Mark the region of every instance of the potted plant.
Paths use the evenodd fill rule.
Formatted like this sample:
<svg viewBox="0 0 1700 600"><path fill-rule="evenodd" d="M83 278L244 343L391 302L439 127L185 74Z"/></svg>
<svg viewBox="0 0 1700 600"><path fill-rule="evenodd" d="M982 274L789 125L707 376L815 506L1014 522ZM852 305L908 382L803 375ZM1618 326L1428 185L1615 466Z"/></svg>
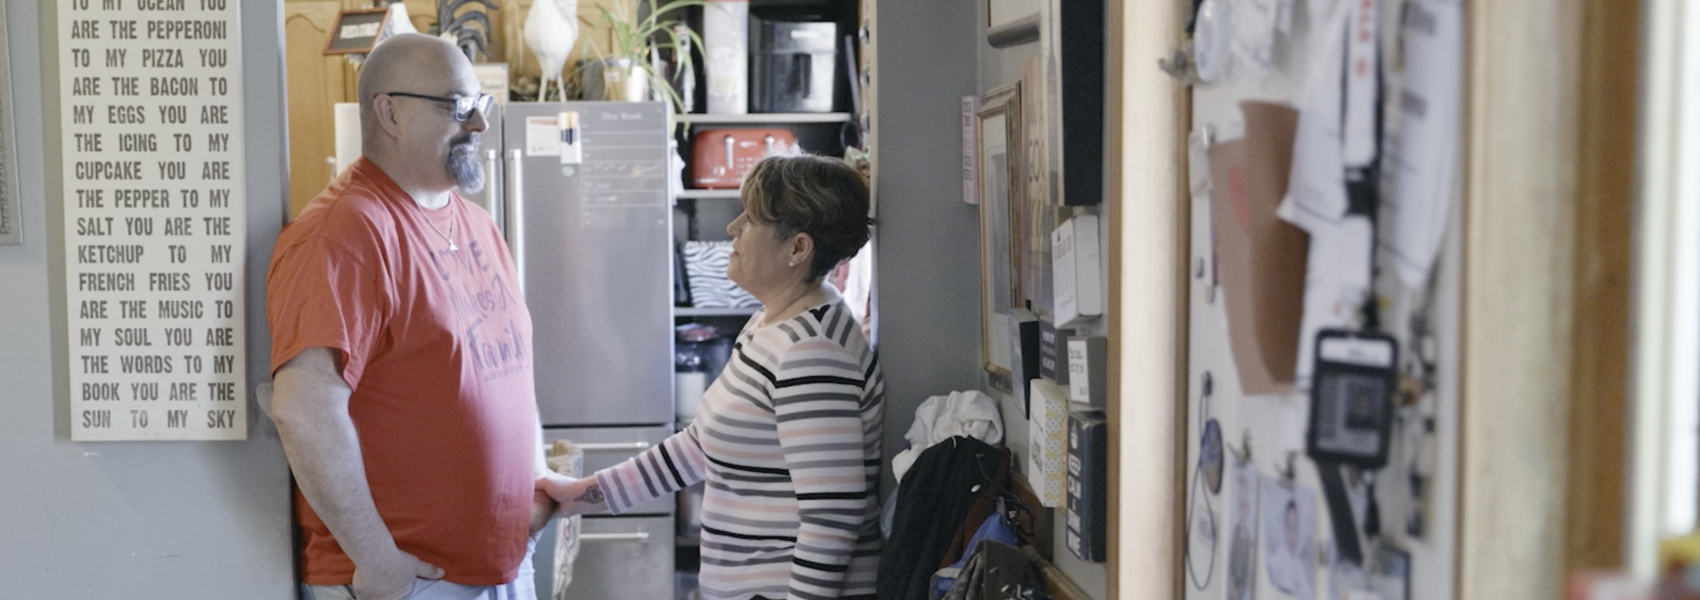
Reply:
<svg viewBox="0 0 1700 600"><path fill-rule="evenodd" d="M649 98L651 89L661 90L677 112L682 112L682 100L656 66L661 50L672 51L677 62L674 70L690 70L693 63L691 48L702 48L700 36L671 17L681 9L692 6L708 6L704 0L615 0L600 6L596 20L584 23L594 30L606 31L609 35L609 48L603 49L596 42L596 35L581 35L585 48L583 55L595 57L580 67L580 80L599 79L605 100L624 101L642 101Z"/></svg>

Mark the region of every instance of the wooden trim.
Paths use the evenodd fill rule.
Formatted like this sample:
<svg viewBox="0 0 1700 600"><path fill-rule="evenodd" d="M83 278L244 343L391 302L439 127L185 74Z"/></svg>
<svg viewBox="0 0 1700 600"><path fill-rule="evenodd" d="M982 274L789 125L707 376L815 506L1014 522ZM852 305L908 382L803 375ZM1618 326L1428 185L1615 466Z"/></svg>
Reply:
<svg viewBox="0 0 1700 600"><path fill-rule="evenodd" d="M1090 600L1090 596L1083 590L1075 584L1059 569L1031 546L1023 546L1022 551L1040 567L1042 584L1046 592L1057 600Z"/></svg>
<svg viewBox="0 0 1700 600"><path fill-rule="evenodd" d="M1186 89L1155 67L1155 60L1180 43L1188 0L1111 0L1108 4L1105 215L1108 220L1109 340L1108 348L1109 492L1109 542L1106 571L1107 597L1127 600L1170 599L1181 596L1181 542L1184 523L1175 517L1183 504L1184 374L1186 355L1185 251L1186 247L1185 133L1190 112Z"/></svg>
<svg viewBox="0 0 1700 600"><path fill-rule="evenodd" d="M1627 424L1629 415L1631 273L1633 253L1636 129L1640 69L1640 3L1590 0L1583 5L1579 113L1577 142L1587 158L1577 165L1576 261L1573 266L1575 309L1572 319L1573 366L1570 379L1572 404L1568 428L1568 478L1566 486L1564 565L1566 574L1581 569L1614 568L1624 566L1627 453Z"/></svg>
<svg viewBox="0 0 1700 600"><path fill-rule="evenodd" d="M1576 174L1582 158L1577 127L1579 98L1586 92L1579 71L1583 49L1582 4L1533 0L1467 3L1469 47L1466 63L1466 148L1463 260L1460 506L1457 597L1469 600L1545 600L1562 596L1564 497L1572 384L1575 253L1579 201Z"/></svg>

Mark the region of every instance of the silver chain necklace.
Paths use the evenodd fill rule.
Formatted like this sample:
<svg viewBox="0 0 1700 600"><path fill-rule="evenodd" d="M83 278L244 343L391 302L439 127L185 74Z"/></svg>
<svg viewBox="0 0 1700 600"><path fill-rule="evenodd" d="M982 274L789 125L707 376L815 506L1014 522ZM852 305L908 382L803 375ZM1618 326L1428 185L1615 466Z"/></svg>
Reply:
<svg viewBox="0 0 1700 600"><path fill-rule="evenodd" d="M434 223L429 214L424 214L424 219L429 227L445 239L449 243L448 250L452 252L459 250L451 236L454 230L455 223L451 212L451 218L449 228L449 234L444 234L441 229L437 228Z"/></svg>

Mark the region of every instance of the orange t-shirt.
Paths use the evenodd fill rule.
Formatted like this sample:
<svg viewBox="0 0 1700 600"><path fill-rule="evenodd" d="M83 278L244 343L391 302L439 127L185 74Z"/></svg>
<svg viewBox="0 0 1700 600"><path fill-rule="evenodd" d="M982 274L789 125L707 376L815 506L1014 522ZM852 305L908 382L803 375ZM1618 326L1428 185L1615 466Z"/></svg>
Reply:
<svg viewBox="0 0 1700 600"><path fill-rule="evenodd" d="M445 570L447 581L476 587L512 582L525 553L536 460L536 410L530 316L517 285L512 259L487 212L455 195L443 209L424 210L374 164L361 158L316 197L278 237L267 280L267 313L272 343L272 372L309 346L339 349L344 379L353 391L349 404L375 506L401 549ZM350 584L355 567L299 492L294 503L304 539L302 562L305 583L316 585ZM450 236L459 250L448 250Z"/></svg>

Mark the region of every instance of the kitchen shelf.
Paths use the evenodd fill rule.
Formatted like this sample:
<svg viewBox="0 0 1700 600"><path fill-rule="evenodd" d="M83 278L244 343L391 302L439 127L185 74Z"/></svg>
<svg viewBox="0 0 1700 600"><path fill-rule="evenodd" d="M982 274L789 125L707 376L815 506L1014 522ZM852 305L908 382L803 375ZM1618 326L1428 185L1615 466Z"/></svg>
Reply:
<svg viewBox="0 0 1700 600"><path fill-rule="evenodd" d="M676 199L730 199L735 200L740 198L740 189L687 189L680 192L676 195Z"/></svg>
<svg viewBox="0 0 1700 600"><path fill-rule="evenodd" d="M706 308L674 307L674 317L705 317L728 316L753 316L760 307L727 308Z"/></svg>
<svg viewBox="0 0 1700 600"><path fill-rule="evenodd" d="M755 124L778 123L839 123L851 121L852 117L851 113L760 113L738 114L692 114L678 115L679 120L695 125L702 124Z"/></svg>

